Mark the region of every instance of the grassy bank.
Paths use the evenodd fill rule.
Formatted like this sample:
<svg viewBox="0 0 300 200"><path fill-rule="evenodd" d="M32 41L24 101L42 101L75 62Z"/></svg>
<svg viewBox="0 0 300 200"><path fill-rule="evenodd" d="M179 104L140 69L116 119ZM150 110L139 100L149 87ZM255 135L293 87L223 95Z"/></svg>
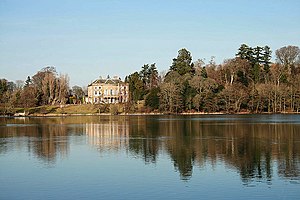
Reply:
<svg viewBox="0 0 300 200"><path fill-rule="evenodd" d="M97 105L87 104L83 104L81 105L68 105L58 106L60 105L52 106L43 106L28 108L13 108L1 107L0 110L0 114L3 115L22 115L25 113L26 116L45 116L50 115L48 116L55 115L73 115L77 114L80 115L97 114L102 113L113 114L117 114L121 113L123 109L123 105Z"/></svg>
<svg viewBox="0 0 300 200"><path fill-rule="evenodd" d="M125 105L121 104L104 104L106 105L94 104L96 105L91 104L73 105L70 104L62 106L57 105L55 106L43 106L28 108L11 108L0 106L0 115L9 116L50 116L73 115L93 115L106 114L110 115L125 114L124 110ZM137 115L141 115L148 114L146 115L169 114L176 114L174 113L161 113L157 111L155 112L151 112L144 109L139 108L134 112L126 113L126 114ZM227 113L219 112L215 113L193 112L186 112L182 113L176 113L182 115L199 115L210 114L229 114ZM230 113L233 114L254 114L249 112L241 112L239 113ZM299 114L297 113L285 112L284 114ZM260 113L263 114L275 114L273 113Z"/></svg>

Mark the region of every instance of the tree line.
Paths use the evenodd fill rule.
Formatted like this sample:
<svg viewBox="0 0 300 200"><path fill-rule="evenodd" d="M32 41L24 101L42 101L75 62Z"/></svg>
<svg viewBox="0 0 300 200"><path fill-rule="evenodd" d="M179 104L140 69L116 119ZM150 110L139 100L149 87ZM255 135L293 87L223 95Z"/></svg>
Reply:
<svg viewBox="0 0 300 200"><path fill-rule="evenodd" d="M251 47L243 43L238 50L235 57L230 59L225 60L222 64L216 64L213 58L207 63L200 59L192 63L192 54L186 49L182 49L178 51L178 56L174 58L172 64L166 74L158 75L155 63L151 65L147 64L143 66L140 72L135 72L126 77L126 81L129 83L130 91L131 106L132 110L137 110L136 104L141 100L145 101L146 110L151 111L155 110L167 113L196 112L223 112L228 113L249 112L253 113L270 112L274 113L281 112L300 112L300 51L298 46L285 46L275 51L276 58L276 62L271 62L271 56L272 52L269 46L260 47L262 46Z"/></svg>
<svg viewBox="0 0 300 200"><path fill-rule="evenodd" d="M217 65L213 58L207 63L200 59L193 62L191 52L184 48L179 50L177 57L173 59L168 71L159 73L155 63L142 65L141 70L126 76L125 81L129 84L130 100L125 106L125 112L135 112L139 111L150 112L176 113L189 112L205 112L209 113L218 112L230 113L247 112L255 113L268 112L272 113L283 112L300 112L300 51L298 46L285 46L275 51L275 62L271 62L272 50L267 46L260 46L252 47L242 43L234 58L228 59ZM67 74L57 74L55 67L44 67L31 77L27 77L26 81L18 80L14 83L0 78L0 107L10 110L12 108L26 108L45 105L60 105L68 103L84 103L85 90L78 86L69 87L69 78Z"/></svg>
<svg viewBox="0 0 300 200"><path fill-rule="evenodd" d="M28 76L25 82L17 79L16 83L8 81L5 79L0 79L0 104L6 108L6 112L10 112L10 109L17 107L21 107L26 108L44 105L66 104L69 96L69 78L67 74L62 74L58 75L54 67L45 67L39 71L34 75L32 77Z"/></svg>

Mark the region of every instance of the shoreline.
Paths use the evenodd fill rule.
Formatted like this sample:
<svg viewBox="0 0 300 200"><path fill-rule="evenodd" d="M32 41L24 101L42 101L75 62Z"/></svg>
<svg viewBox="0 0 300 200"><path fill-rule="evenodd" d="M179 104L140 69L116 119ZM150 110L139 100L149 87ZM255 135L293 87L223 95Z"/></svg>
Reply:
<svg viewBox="0 0 300 200"><path fill-rule="evenodd" d="M122 113L114 115L109 113L72 113L56 114L52 113L46 114L42 114L36 113L38 114L22 115L0 115L0 117L11 118L17 118L44 117L62 117L83 116L160 116L164 115L177 116L184 115L182 116L205 115L274 115L279 114L286 115L284 114L291 115L295 115L300 114L299 112L291 112L271 113L266 112L264 113L252 113L248 112L230 113L216 112L212 113L196 112L190 113L186 112L182 113L171 113L173 114L165 113L153 113L155 112L147 113L143 113L137 112L135 113Z"/></svg>
<svg viewBox="0 0 300 200"><path fill-rule="evenodd" d="M240 112L226 112L222 111L218 112L199 112L194 110L190 110L185 112L180 113L160 112L158 110L150 111L139 109L135 112L124 112L125 110L128 111L125 106L121 104L116 104L113 108L115 109L110 108L108 105L106 106L95 104L67 104L65 105L49 105L27 108L12 108L7 111L4 107L0 107L0 117L56 117L79 116L147 116L147 115L151 116L168 115L177 116L210 115L260 115L283 114L300 114L300 112L267 112L255 113L244 110Z"/></svg>

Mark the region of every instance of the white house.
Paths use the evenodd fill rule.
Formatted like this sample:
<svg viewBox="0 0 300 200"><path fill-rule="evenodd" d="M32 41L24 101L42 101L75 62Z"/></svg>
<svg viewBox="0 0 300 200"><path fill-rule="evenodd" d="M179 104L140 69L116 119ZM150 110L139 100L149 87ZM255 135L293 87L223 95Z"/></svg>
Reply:
<svg viewBox="0 0 300 200"><path fill-rule="evenodd" d="M86 97L86 103L96 104L101 103L124 103L128 101L129 95L129 85L121 80L118 76L113 76L115 77L111 78L109 76L105 79L101 78L97 79L90 84L88 86L88 97Z"/></svg>

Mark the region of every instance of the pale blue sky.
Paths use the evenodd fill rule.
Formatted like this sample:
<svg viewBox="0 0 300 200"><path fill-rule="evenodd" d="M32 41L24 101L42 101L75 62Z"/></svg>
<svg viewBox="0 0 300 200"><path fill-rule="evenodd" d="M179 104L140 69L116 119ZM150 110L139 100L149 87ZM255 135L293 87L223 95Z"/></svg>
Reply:
<svg viewBox="0 0 300 200"><path fill-rule="evenodd" d="M100 76L117 75L124 77L135 71L139 71L144 63L156 63L159 71L168 70L179 49L186 48L191 52L194 61L200 58L208 60L215 55L217 63L221 63L224 59L233 58L242 42L252 46L260 46L269 45L273 51L285 45L293 45L300 46L300 0L258 0L244 1L216 0L212 1L172 0L133 1L103 0L51 0L47 1L39 0L0 0L0 77L13 81L20 79L25 80L28 75L32 76L39 70L46 66L55 66L58 72L68 74L70 78L70 85L84 86Z"/></svg>

